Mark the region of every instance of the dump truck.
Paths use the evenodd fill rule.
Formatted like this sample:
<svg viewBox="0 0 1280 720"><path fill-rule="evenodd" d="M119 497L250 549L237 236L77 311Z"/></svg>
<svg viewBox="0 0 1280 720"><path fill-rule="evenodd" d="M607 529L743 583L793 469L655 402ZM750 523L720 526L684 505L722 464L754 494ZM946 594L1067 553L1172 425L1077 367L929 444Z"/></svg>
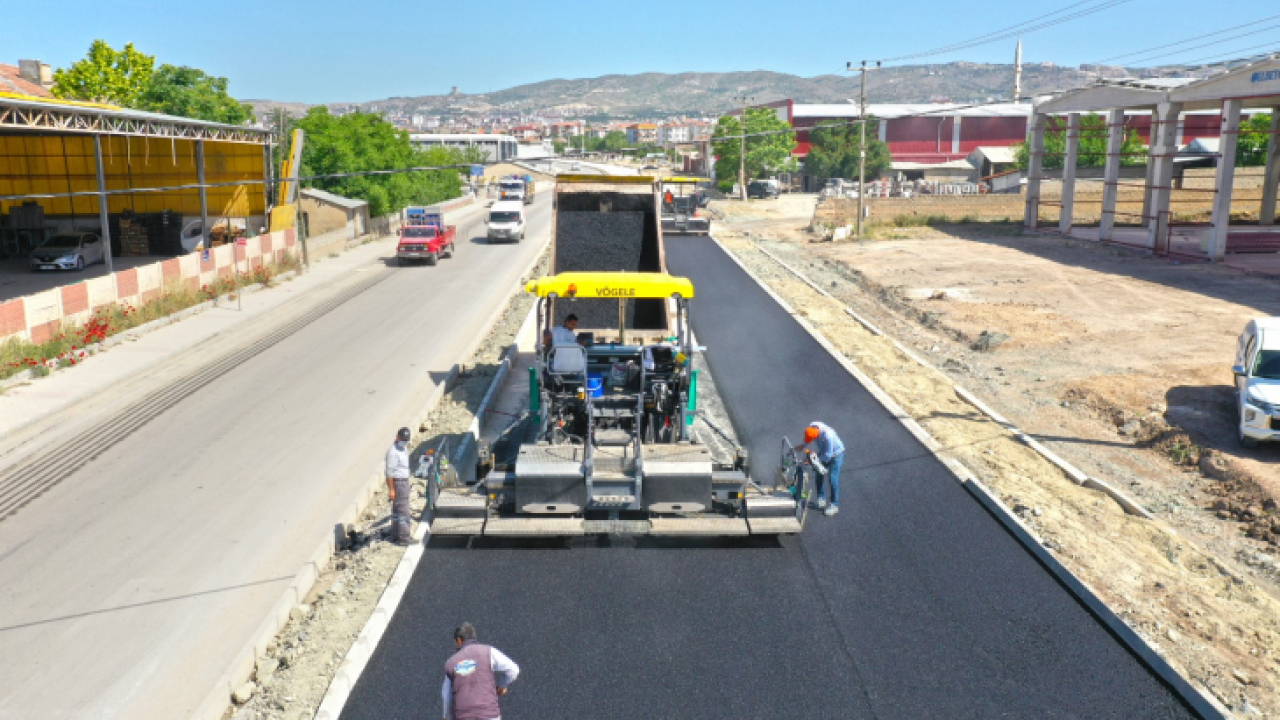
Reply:
<svg viewBox="0 0 1280 720"><path fill-rule="evenodd" d="M659 186L649 177L559 176L556 191L550 274L530 281L525 290L535 296L539 339L529 376L527 411L478 455L475 487L428 488L432 534L525 537L606 534L689 536L779 535L802 531L810 482L804 472L780 469L784 487L764 488L751 480L745 453L718 459L691 434L697 407L699 370L688 315L696 291L689 280L666 273L659 214ZM579 332L571 342L556 329L570 312L578 317Z"/></svg>
<svg viewBox="0 0 1280 720"><path fill-rule="evenodd" d="M535 183L530 175L513 175L502 179L499 184L500 192L499 200L518 200L527 205L533 202L535 191Z"/></svg>
<svg viewBox="0 0 1280 720"><path fill-rule="evenodd" d="M710 231L710 218L702 213L701 208L704 195L701 190L701 185L705 180L694 177L668 177L662 179L662 229L665 234L675 234L708 235Z"/></svg>

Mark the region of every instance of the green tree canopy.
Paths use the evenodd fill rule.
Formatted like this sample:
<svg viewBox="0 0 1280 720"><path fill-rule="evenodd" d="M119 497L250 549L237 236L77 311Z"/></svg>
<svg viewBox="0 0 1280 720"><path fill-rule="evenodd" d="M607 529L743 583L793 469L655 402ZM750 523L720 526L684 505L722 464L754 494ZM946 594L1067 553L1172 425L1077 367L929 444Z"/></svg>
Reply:
<svg viewBox="0 0 1280 720"><path fill-rule="evenodd" d="M772 108L748 108L746 113L745 170L748 179L761 177L771 172L783 171L795 167L790 154L796 146L795 138L788 123L780 118ZM736 181L740 163L742 124L738 116L724 116L719 119L712 137L713 152L716 158L715 169L716 179L722 183Z"/></svg>
<svg viewBox="0 0 1280 720"><path fill-rule="evenodd" d="M859 161L862 144L861 126L851 123L822 123L810 132L811 149L805 160L805 172L822 182L829 178L842 178L857 179L859 172ZM891 167L892 157L886 144L878 139L878 120L868 120L867 135L867 150L865 168L866 178L871 179Z"/></svg>
<svg viewBox="0 0 1280 720"><path fill-rule="evenodd" d="M1271 115L1267 113L1254 115L1241 124L1237 148L1237 164L1241 166L1262 166L1266 164L1266 154L1269 140L1273 142L1280 142L1280 137L1270 135Z"/></svg>
<svg viewBox="0 0 1280 720"><path fill-rule="evenodd" d="M626 134L620 131L609 131L604 137L592 139L588 146L592 151L616 153L627 146Z"/></svg>
<svg viewBox="0 0 1280 720"><path fill-rule="evenodd" d="M334 116L324 106L312 108L292 125L305 131L301 172L303 176L427 166L455 165L467 162L462 153L445 147L418 149L410 142L408 133L397 130L378 115L363 113ZM460 196L462 181L459 168L429 171L359 176L305 181L304 185L319 188L342 196L366 200L369 204L372 217L394 212L408 205L431 204Z"/></svg>
<svg viewBox="0 0 1280 720"><path fill-rule="evenodd" d="M125 45L122 51L117 51L101 40L94 40L86 57L74 63L68 68L55 70L54 83L51 91L54 96L61 98L113 104L126 107L136 107L137 98L146 87L153 73L155 57L138 52L131 43Z"/></svg>
<svg viewBox="0 0 1280 720"><path fill-rule="evenodd" d="M227 92L228 82L226 78L211 76L198 69L164 64L154 72L136 100L135 107L162 113L228 124L239 125L255 119L251 107L234 99Z"/></svg>
<svg viewBox="0 0 1280 720"><path fill-rule="evenodd" d="M1076 167L1100 167L1105 165L1108 139L1107 119L1099 114L1088 114L1081 117L1078 161ZM1062 169L1065 162L1067 121L1063 118L1051 118L1045 132L1043 164L1043 169ZM1125 129L1122 147L1121 165L1142 165L1146 163L1146 148L1135 129ZM1026 170L1029 160L1029 149L1025 142L1015 146L1017 168Z"/></svg>

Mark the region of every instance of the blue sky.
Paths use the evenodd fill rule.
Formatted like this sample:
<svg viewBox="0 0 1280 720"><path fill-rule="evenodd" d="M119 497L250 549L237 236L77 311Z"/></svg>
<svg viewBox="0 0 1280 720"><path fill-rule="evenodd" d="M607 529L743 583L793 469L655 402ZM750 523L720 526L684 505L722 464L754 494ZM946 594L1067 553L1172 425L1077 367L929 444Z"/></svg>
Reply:
<svg viewBox="0 0 1280 720"><path fill-rule="evenodd" d="M1118 6L1024 36L1025 61L1075 65L1199 36L1280 13L1280 5L1241 0L1219 0L1209 5L1185 0L1059 0L969 2L925 0L772 2L745 0L729 3L647 1L580 3L546 0L518 2L340 2L336 0L225 0L217 4L175 0L165 2L52 0L23 4L22 21L0 23L0 62L15 64L19 58L37 58L59 68L83 56L96 37L118 47L129 41L161 62L193 66L228 78L234 96L308 102L361 101L393 96L442 93L457 85L462 92L484 92L540 80L649 72L771 70L809 76L840 71L848 60L890 58L933 49L985 34L1078 3L1081 9L1118 1ZM1280 19L1182 46L1183 52L1156 62L1200 59L1263 45L1280 51ZM928 58L940 62L956 60L1011 62L1014 40L1007 40ZM1273 25L1278 27L1200 49L1185 48Z"/></svg>

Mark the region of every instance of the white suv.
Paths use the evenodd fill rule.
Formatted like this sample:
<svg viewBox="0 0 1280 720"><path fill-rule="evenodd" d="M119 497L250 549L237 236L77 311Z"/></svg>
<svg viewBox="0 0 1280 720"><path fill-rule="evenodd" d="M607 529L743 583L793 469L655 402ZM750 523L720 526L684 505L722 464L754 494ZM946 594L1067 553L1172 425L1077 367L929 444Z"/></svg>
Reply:
<svg viewBox="0 0 1280 720"><path fill-rule="evenodd" d="M1244 447L1256 447L1260 441L1280 441L1280 317L1251 320L1239 338L1235 362L1232 369L1235 379L1238 413L1238 439Z"/></svg>

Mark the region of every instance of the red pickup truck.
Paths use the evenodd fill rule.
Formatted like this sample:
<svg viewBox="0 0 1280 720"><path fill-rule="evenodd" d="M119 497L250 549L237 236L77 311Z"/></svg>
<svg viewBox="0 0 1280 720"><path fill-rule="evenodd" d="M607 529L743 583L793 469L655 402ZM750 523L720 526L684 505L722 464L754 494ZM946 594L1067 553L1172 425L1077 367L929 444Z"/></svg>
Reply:
<svg viewBox="0 0 1280 720"><path fill-rule="evenodd" d="M435 265L439 259L452 257L455 248L456 226L421 225L401 227L396 254L398 262L402 266L412 262L425 261L427 265Z"/></svg>

